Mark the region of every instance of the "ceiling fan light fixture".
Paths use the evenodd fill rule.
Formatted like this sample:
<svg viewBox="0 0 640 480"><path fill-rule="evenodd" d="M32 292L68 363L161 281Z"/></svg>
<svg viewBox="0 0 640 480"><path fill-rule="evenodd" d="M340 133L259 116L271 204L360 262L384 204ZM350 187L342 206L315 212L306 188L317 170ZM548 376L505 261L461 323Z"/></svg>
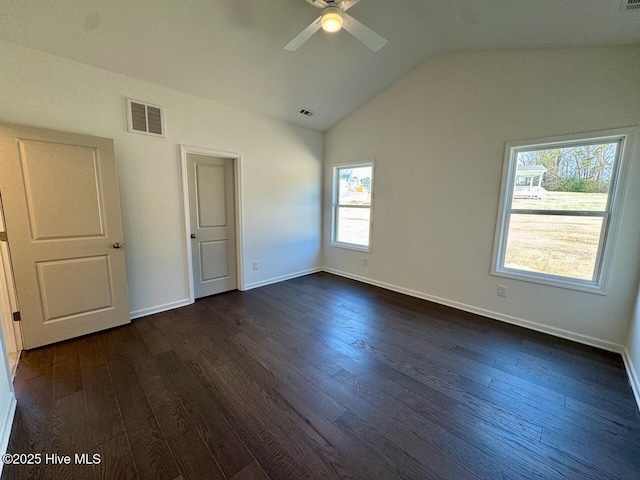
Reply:
<svg viewBox="0 0 640 480"><path fill-rule="evenodd" d="M323 10L322 14L321 23L322 29L327 32L335 32L339 31L342 27L343 23L343 19L341 11L338 7L328 7Z"/></svg>

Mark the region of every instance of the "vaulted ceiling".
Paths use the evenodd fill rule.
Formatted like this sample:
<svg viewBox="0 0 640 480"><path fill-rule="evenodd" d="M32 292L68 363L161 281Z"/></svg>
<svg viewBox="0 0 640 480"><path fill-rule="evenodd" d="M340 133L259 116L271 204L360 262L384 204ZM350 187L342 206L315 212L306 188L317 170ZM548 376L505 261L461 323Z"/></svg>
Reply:
<svg viewBox="0 0 640 480"><path fill-rule="evenodd" d="M8 41L222 102L321 131L329 128L421 63L436 55L451 51L606 46L640 44L640 10L625 12L621 10L621 0L362 0L349 11L351 15L387 39L386 47L375 54L345 31L331 34L320 31L294 53L282 48L321 12L303 0L0 0L0 37ZM312 110L316 114L309 118L298 113L301 108Z"/></svg>

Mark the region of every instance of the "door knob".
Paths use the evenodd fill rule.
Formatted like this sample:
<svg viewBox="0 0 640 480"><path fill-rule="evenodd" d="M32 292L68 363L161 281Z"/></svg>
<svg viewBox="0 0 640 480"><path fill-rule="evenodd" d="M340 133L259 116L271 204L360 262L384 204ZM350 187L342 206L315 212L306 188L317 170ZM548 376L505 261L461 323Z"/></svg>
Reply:
<svg viewBox="0 0 640 480"><path fill-rule="evenodd" d="M192 239L197 238L197 235L192 233L190 236Z"/></svg>
<svg viewBox="0 0 640 480"><path fill-rule="evenodd" d="M114 243L113 244L113 248L118 249L119 249L124 246L124 243L116 242Z"/></svg>

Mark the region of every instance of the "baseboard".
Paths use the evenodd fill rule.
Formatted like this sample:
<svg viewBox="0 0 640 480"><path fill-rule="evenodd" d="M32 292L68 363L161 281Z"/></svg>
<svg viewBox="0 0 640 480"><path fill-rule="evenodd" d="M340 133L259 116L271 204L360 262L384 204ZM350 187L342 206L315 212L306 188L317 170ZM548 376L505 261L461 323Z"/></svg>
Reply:
<svg viewBox="0 0 640 480"><path fill-rule="evenodd" d="M17 404L16 398L13 392L10 392L11 398L6 411L4 413L3 417L1 434L0 439L0 455L4 455L7 451L8 446ZM2 474L2 470L4 463L0 461L0 475Z"/></svg>
<svg viewBox="0 0 640 480"><path fill-rule="evenodd" d="M178 301L138 310L130 312L130 318L131 320L142 317L158 313L189 305L192 303L189 299L184 299Z"/></svg>
<svg viewBox="0 0 640 480"><path fill-rule="evenodd" d="M483 316L508 323L573 341L583 344L622 354L625 351L623 346L615 343L581 334L550 326L524 319L477 307L452 300L432 295L383 282L342 271L325 267L322 271L376 286L407 295Z"/></svg>
<svg viewBox="0 0 640 480"><path fill-rule="evenodd" d="M260 287L299 277L319 272L324 270L321 266L289 274L271 278L266 280L261 281L248 284L245 284L243 290L249 290Z"/></svg>
<svg viewBox="0 0 640 480"><path fill-rule="evenodd" d="M630 354L627 348L625 347L622 355L628 375L630 384L637 404L640 411L640 378L635 367Z"/></svg>

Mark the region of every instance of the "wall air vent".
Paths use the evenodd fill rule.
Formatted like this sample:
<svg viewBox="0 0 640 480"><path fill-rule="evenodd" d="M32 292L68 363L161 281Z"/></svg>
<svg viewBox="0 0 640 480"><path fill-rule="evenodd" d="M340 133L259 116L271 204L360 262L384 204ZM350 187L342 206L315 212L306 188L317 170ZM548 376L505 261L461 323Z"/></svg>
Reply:
<svg viewBox="0 0 640 480"><path fill-rule="evenodd" d="M626 11L633 10L631 11L640 10L640 0L622 0L622 4L621 9L624 11Z"/></svg>
<svg viewBox="0 0 640 480"><path fill-rule="evenodd" d="M164 124L163 107L127 98L126 100L127 106L128 132L141 133L155 136L164 137Z"/></svg>
<svg viewBox="0 0 640 480"><path fill-rule="evenodd" d="M315 112L312 111L307 109L302 108L299 112L301 114L307 116L313 116Z"/></svg>

